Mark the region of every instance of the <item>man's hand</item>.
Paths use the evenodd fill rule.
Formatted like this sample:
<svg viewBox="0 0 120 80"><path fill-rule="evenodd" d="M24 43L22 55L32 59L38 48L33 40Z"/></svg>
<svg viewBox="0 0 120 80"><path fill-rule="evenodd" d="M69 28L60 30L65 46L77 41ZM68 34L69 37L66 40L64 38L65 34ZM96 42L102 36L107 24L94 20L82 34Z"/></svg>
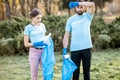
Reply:
<svg viewBox="0 0 120 80"><path fill-rule="evenodd" d="M79 2L70 2L69 5L70 10L71 9L77 6L79 6Z"/></svg>
<svg viewBox="0 0 120 80"><path fill-rule="evenodd" d="M67 48L63 48L63 55L64 59L67 59L71 57L69 56L71 55L67 54Z"/></svg>
<svg viewBox="0 0 120 80"><path fill-rule="evenodd" d="M63 48L63 55L66 55L67 53L67 48Z"/></svg>
<svg viewBox="0 0 120 80"><path fill-rule="evenodd" d="M77 6L86 6L87 8L87 12L91 14L94 14L95 12L95 3L93 2L73 2L73 1L69 3L69 8L71 9L76 7Z"/></svg>
<svg viewBox="0 0 120 80"><path fill-rule="evenodd" d="M64 54L64 59L67 59L71 57L69 56L71 55L67 54L65 56Z"/></svg>

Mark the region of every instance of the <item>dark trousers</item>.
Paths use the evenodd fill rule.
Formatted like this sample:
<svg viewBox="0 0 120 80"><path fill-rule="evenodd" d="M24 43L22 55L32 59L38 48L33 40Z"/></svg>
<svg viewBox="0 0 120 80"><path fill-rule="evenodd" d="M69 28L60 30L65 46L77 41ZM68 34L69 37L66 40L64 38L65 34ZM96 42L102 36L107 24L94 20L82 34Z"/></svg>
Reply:
<svg viewBox="0 0 120 80"><path fill-rule="evenodd" d="M71 57L72 61L76 64L77 68L73 73L73 79L71 80L79 80L80 66L81 60L82 62L83 70L84 80L90 80L90 72L91 58L91 49L83 49L85 50L73 51L71 53Z"/></svg>

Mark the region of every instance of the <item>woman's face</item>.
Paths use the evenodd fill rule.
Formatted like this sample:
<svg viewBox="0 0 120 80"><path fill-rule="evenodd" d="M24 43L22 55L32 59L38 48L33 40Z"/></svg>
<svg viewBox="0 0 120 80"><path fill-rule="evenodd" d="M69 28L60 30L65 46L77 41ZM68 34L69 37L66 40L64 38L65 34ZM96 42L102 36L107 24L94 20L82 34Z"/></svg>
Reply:
<svg viewBox="0 0 120 80"><path fill-rule="evenodd" d="M42 18L42 15L41 14L37 15L37 16L32 18L32 21L36 23L40 23Z"/></svg>

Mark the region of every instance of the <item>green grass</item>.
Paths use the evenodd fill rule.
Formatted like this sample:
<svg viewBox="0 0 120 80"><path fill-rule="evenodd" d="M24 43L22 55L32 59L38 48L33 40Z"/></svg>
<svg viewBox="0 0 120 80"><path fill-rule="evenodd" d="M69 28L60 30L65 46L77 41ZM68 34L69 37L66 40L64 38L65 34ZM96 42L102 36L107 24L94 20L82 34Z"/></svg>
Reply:
<svg viewBox="0 0 120 80"><path fill-rule="evenodd" d="M91 80L120 80L120 49L116 49L118 50L107 50L95 52L92 53L92 57L91 74ZM30 80L30 69L28 60L28 56L27 55L25 56L8 56L0 57L0 80ZM56 62L54 70L54 76L53 80L61 80L61 70L62 62L61 55L56 55ZM39 68L39 80L42 80L41 70ZM81 68L80 77L81 80L83 79L82 76L83 76L82 73L82 67L79 68Z"/></svg>

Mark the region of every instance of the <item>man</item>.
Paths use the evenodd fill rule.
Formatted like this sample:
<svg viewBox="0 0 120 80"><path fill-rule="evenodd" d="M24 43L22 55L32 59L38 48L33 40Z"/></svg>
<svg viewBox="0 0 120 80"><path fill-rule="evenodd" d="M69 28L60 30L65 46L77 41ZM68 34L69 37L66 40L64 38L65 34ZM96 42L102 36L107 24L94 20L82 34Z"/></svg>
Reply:
<svg viewBox="0 0 120 80"><path fill-rule="evenodd" d="M73 80L79 80L80 64L82 60L83 70L84 80L90 80L90 73L91 57L91 51L92 45L90 31L90 27L91 23L95 10L95 6L94 2L86 2L83 0L77 0L79 1L72 4L72 3L68 6L71 8L75 7L74 8L76 12L76 14L70 17L67 21L66 25L65 32L63 40L63 53L67 52L67 48L69 43L70 33L71 35L71 42L70 46L71 56L72 61L76 64L77 68L74 72L73 75Z"/></svg>

